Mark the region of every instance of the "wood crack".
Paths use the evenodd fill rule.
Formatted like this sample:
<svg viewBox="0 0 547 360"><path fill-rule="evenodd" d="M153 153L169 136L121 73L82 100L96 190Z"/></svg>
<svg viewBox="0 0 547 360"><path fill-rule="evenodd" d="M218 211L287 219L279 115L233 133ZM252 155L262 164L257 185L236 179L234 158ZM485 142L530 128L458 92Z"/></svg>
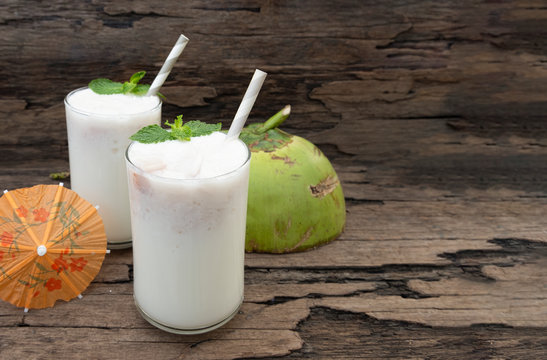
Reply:
<svg viewBox="0 0 547 360"><path fill-rule="evenodd" d="M210 7L195 7L192 9L210 11L231 12L238 12L242 11L245 12L260 13L261 9L260 7L220 7L216 8Z"/></svg>
<svg viewBox="0 0 547 360"><path fill-rule="evenodd" d="M292 301L304 299L319 299L329 297L350 297L367 293L378 292L374 289L364 289L362 290L357 290L349 293L332 295L334 294L324 294L317 292L308 294L304 296L275 296L268 300L262 301L249 301L256 304L270 305L274 305L283 304Z"/></svg>

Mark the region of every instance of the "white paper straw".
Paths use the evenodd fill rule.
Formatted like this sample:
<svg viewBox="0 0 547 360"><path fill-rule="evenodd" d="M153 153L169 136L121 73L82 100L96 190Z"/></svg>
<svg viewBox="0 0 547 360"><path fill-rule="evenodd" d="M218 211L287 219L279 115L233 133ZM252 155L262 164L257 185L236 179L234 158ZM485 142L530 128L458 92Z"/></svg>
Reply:
<svg viewBox="0 0 547 360"><path fill-rule="evenodd" d="M169 74L178 58L184 49L189 40L188 38L181 34L168 56L159 72L155 78L148 91L146 96L151 96L156 95L164 83Z"/></svg>
<svg viewBox="0 0 547 360"><path fill-rule="evenodd" d="M253 77L249 85L235 116L228 132L228 138L235 138L239 137L239 135L249 115L257 97L264 81L267 75L268 74L258 69L256 69L254 73Z"/></svg>

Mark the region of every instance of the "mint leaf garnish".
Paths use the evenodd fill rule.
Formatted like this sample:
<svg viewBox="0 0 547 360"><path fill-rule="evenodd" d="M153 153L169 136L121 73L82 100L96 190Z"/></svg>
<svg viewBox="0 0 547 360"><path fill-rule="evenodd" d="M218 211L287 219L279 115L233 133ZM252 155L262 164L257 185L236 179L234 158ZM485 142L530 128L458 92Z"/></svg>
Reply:
<svg viewBox="0 0 547 360"><path fill-rule="evenodd" d="M187 126L183 126L179 128L172 128L171 133L172 140L173 139L184 141L189 141L192 136L191 130Z"/></svg>
<svg viewBox="0 0 547 360"><path fill-rule="evenodd" d="M210 134L210 133L221 130L221 123L213 124L208 124L200 121L192 120L194 121L189 121L185 124L190 128L192 136L192 137L196 137Z"/></svg>
<svg viewBox="0 0 547 360"><path fill-rule="evenodd" d="M139 84L132 90L132 94L134 94L138 96L145 96L148 91L150 87L150 85L148 84ZM156 95L160 95L159 93Z"/></svg>
<svg viewBox="0 0 547 360"><path fill-rule="evenodd" d="M131 136L130 139L136 141L147 144L163 142L171 139L171 133L156 124L150 125L142 128L136 133Z"/></svg>
<svg viewBox="0 0 547 360"><path fill-rule="evenodd" d="M123 84L111 81L111 80L103 78L98 78L100 79L95 79L90 82L88 86L93 91L98 94L115 94L122 93Z"/></svg>
<svg viewBox="0 0 547 360"><path fill-rule="evenodd" d="M134 83L128 82L124 82L122 88L122 92L125 94L132 92L132 90L136 88L137 85Z"/></svg>
<svg viewBox="0 0 547 360"><path fill-rule="evenodd" d="M150 85L140 84L137 83L143 78L146 73L145 71L139 71L131 76L129 83L127 81L123 83L115 82L111 80L103 78L96 79L91 81L88 86L92 91L98 94L131 94L141 96L146 95Z"/></svg>
<svg viewBox="0 0 547 360"><path fill-rule="evenodd" d="M64 180L70 177L70 173L68 171L64 171L62 172L58 172L50 173L49 176L52 180Z"/></svg>
<svg viewBox="0 0 547 360"><path fill-rule="evenodd" d="M167 121L166 120L165 125L167 125L171 127L172 129L175 128L179 128L183 126L183 119L182 121L183 115L178 115L175 119L173 124L172 124Z"/></svg>
<svg viewBox="0 0 547 360"><path fill-rule="evenodd" d="M185 125L182 120L182 115L178 115L173 123L165 122L165 125L171 126L171 131L162 128L158 125L154 125L146 126L130 137L130 139L136 141L147 144L150 143L157 143L172 140L189 141L192 137L205 136L221 129L221 123L213 124L209 124L196 120L187 122Z"/></svg>
<svg viewBox="0 0 547 360"><path fill-rule="evenodd" d="M188 126L184 125L183 124L182 117L184 116L180 115L175 118L173 125L167 121L166 120L165 125L167 125L171 127L171 134L173 138L174 139L184 141L189 141L192 134L191 130Z"/></svg>
<svg viewBox="0 0 547 360"><path fill-rule="evenodd" d="M144 71L139 71L131 76L130 81L131 83L138 84L139 81L145 76L146 72Z"/></svg>

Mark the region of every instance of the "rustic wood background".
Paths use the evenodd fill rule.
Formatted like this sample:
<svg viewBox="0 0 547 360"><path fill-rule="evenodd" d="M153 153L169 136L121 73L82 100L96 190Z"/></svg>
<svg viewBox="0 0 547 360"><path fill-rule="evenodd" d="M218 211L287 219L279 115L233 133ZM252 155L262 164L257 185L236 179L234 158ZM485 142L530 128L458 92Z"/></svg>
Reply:
<svg viewBox="0 0 547 360"><path fill-rule="evenodd" d="M246 256L246 300L239 315L223 328L200 336L174 336L151 327L137 313L132 302L132 251L117 251L108 257L101 272L82 299L56 305L53 309L24 313L8 304L0 303L0 358L209 358L424 358L540 359L547 353L547 6L545 0L500 1L354 0L326 1L198 1L93 0L81 1L1 1L0 8L0 187L9 189L52 182L49 172L69 170L63 99L68 92L99 76L123 81L138 70L147 70L150 83L180 32L191 39L162 91L167 97L163 110L165 120L183 112L186 118L230 122L255 67L270 73L249 121L262 121L288 103L294 110L284 129L312 140L330 157L342 180L348 211L347 229L339 240L313 251L285 256L250 254Z"/></svg>

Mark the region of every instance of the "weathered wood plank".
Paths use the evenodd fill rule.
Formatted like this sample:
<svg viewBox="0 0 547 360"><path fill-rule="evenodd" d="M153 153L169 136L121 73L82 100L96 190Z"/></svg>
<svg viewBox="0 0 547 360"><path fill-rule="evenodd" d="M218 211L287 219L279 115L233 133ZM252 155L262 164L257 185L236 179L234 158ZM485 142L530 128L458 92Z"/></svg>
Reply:
<svg viewBox="0 0 547 360"><path fill-rule="evenodd" d="M342 312L320 307L312 309L311 315L299 328L304 344L302 349L291 354L287 359L347 359L350 353L361 359L475 359L479 358L492 359L536 359L543 356L547 343L544 335L546 331L542 328L513 328L501 325L482 325L470 327L434 327L413 323L395 321L377 320L371 317L348 312Z"/></svg>
<svg viewBox="0 0 547 360"><path fill-rule="evenodd" d="M315 299L298 299L275 305L265 305L246 303L234 320L221 329L209 334L187 337L170 335L153 328L142 319L128 301L115 301L117 295L110 299L90 294L82 300L60 305L48 310L33 311L26 315L22 321L28 327L19 329L33 329L32 334L54 326L61 334L65 328L73 331L72 335L63 337L58 343L63 344L78 334L78 330L97 331L94 327L107 326L110 340L105 342L106 349L114 343L122 342L119 347L111 350L111 354L137 350L125 348L123 339L129 337L131 342L139 342L139 334L146 335L146 341L159 351L176 351L181 354L205 358L214 354L211 347L215 340L226 341L227 356L269 356L278 355L302 346L300 338L293 332L280 329L295 329L298 323L309 315L309 308L318 306L364 313L378 319L417 322L436 326L453 327L481 323L491 323L518 326L547 326L547 294L538 280L544 278L546 266L545 262L532 266L524 265L512 268L496 268L491 266L487 272L491 275L498 274L495 280L472 281L457 279L438 282L410 281L409 285L426 297L417 299L367 294L337 297L325 289L314 289L320 296ZM284 295L303 297L302 287L288 286L280 292L280 287L269 287L261 290ZM106 312L99 308L113 307L117 311L109 312L114 321L105 320ZM91 311L99 325L92 324L84 311ZM520 286L530 273L533 279ZM91 338L98 341L104 331ZM526 294L535 290L534 298ZM176 347L171 344L185 345ZM87 319L82 325L82 318Z"/></svg>
<svg viewBox="0 0 547 360"><path fill-rule="evenodd" d="M373 240L369 241L337 241L309 252L294 253L282 255L260 254L247 254L246 259L246 265L252 267L280 268L293 267L299 268L374 267L397 264L419 264L440 265L449 264L450 260L440 257L443 253L454 252L461 250L495 250L500 248L486 241L464 240L441 240L419 241L397 240Z"/></svg>
<svg viewBox="0 0 547 360"><path fill-rule="evenodd" d="M439 326L460 326L478 323L502 323L515 326L547 326L547 294L542 282L547 266L546 258L542 258L534 264L503 268L491 265L484 273L489 278L441 278L437 281L409 280L407 286L421 296L417 298L380 295L374 291L380 288L369 282L322 284L306 284L248 285L245 291L246 301L238 315L224 328L293 328L307 313L307 309L312 306L326 306L336 309L363 312L380 319L392 319L418 322ZM140 328L149 326L139 315L133 305L130 285L124 284L125 292L110 293L106 291L108 284L97 286L92 285L83 299L59 304L52 309L32 311L24 316L23 323L30 326L99 327L104 326L111 328ZM12 322L18 314L22 317L21 310L3 303L2 322ZM286 299L283 303L262 304L276 297ZM92 322L86 314L94 314Z"/></svg>
<svg viewBox="0 0 547 360"><path fill-rule="evenodd" d="M460 200L439 202L439 201L386 202L382 205L362 203L348 206L348 214L347 227L342 239L354 240L358 239L365 240L415 239L421 241L433 239L481 241L493 238L503 238L518 237L541 241L546 241L544 209L546 204L541 198L531 202L527 201L495 202L464 201Z"/></svg>
<svg viewBox="0 0 547 360"><path fill-rule="evenodd" d="M465 326L484 323L496 323L514 326L530 326L543 327L547 326L547 290L542 281L537 281L538 275L543 279L547 273L547 259L543 258L540 262L534 265L525 265L504 269L503 273L490 268L489 275L502 274L500 281L473 281L465 279L444 279L439 282L426 282L419 280L410 280L409 287L428 297L416 299L410 299L397 296L379 296L371 294L340 298L328 298L317 301L316 304L347 311L362 312L378 319L393 319L420 323L436 326ZM532 279L528 280L530 274Z"/></svg>
<svg viewBox="0 0 547 360"><path fill-rule="evenodd" d="M216 331L213 336L179 336L162 332L156 329L108 329L61 327L52 328L48 327L21 327L13 329L0 328L0 335L3 340L0 344L0 357L11 358L41 359L53 356L62 359L110 359L115 358L210 359L223 359L255 356L260 357L285 355L289 352L284 349L295 349L301 346L302 341L294 332L286 330L261 331L257 330L243 330L237 331L222 329ZM218 353L218 345L222 342L222 353ZM26 343L24 347L16 346L21 342Z"/></svg>
<svg viewBox="0 0 547 360"><path fill-rule="evenodd" d="M235 111L250 67L261 66L272 73L264 89L256 114L266 117L283 104L290 102L298 115L291 126L307 129L317 129L338 124L337 130L349 134L357 130L350 121L383 117L394 118L424 117L462 119L472 124L482 121L487 128L494 126L502 132L514 116L529 125L541 123L545 100L542 90L546 76L538 43L541 39L530 21L530 5L520 9L521 4L486 4L472 0L460 5L422 1L419 6L401 1L395 6L380 2L363 6L360 2L346 1L335 6L322 3L283 7L273 3L244 5L227 8L211 8L207 2L193 1L175 6L168 2L158 8L141 2L98 2L68 7L54 0L49 7L33 6L17 12L18 2L7 2L0 10L0 17L5 25L1 49L7 61L16 58L18 62L3 70L9 80L0 85L0 92L8 94L16 104L6 109L18 109L24 104L31 110L62 104L62 98L73 88L85 85L91 78L111 74L126 77L138 67L154 71L163 59L154 49L169 51L172 41L163 34L184 30L193 40L173 72L166 88L174 87L172 93L191 86L211 97L210 105L201 109L190 109L188 115L211 120L229 120ZM60 34L71 34L52 48L49 33L32 31L38 26ZM58 93L32 91L48 81L57 83ZM336 135L336 131L321 134L321 142L327 144ZM517 52L512 41L518 41L530 53ZM544 9L535 7L534 16L541 20ZM196 102L185 103L175 98L172 104L194 106ZM40 76L46 71L45 64L50 64L47 78ZM171 117L176 109L167 106L167 112ZM247 36L251 23L254 36ZM34 61L36 52L40 54L40 62ZM60 123L53 116L48 122ZM328 18L316 14L329 14Z"/></svg>

